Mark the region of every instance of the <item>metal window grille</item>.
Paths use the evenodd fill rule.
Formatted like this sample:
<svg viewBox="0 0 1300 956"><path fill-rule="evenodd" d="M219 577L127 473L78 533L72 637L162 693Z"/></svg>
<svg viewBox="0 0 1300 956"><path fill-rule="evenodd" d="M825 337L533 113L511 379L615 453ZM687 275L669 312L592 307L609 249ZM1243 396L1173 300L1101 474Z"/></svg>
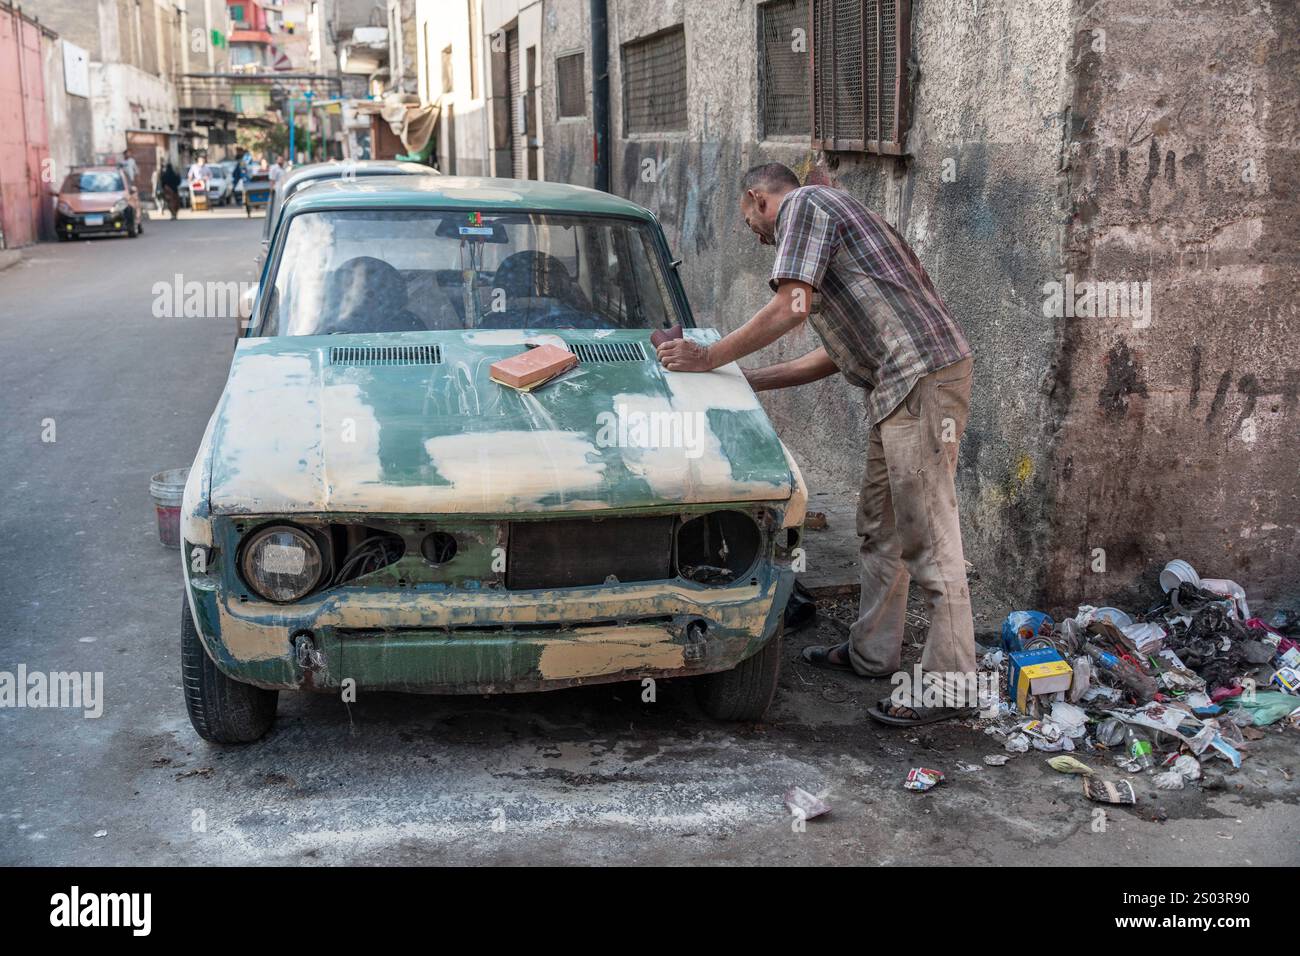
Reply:
<svg viewBox="0 0 1300 956"><path fill-rule="evenodd" d="M906 135L910 119L907 65L910 52L911 0L811 0L813 131L813 146L828 150L861 151L898 155L906 152Z"/></svg>
<svg viewBox="0 0 1300 956"><path fill-rule="evenodd" d="M623 99L624 130L628 133L660 132L687 129L687 85L685 29L679 26L652 36L625 44L622 49Z"/></svg>
<svg viewBox="0 0 1300 956"><path fill-rule="evenodd" d="M809 100L808 0L772 0L758 7L760 82L760 100L759 113L762 118L762 132L764 136L809 134L811 127Z"/></svg>
<svg viewBox="0 0 1300 956"><path fill-rule="evenodd" d="M556 62L558 115L562 118L573 117L586 116L585 76L585 60L582 52L557 57Z"/></svg>

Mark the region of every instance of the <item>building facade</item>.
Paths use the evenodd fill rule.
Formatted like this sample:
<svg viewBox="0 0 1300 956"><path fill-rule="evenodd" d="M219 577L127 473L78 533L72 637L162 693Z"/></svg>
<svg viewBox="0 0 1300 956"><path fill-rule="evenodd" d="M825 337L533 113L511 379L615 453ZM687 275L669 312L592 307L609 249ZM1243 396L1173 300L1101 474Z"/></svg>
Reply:
<svg viewBox="0 0 1300 956"><path fill-rule="evenodd" d="M512 0L419 2L421 98L451 107L455 126L440 119L440 149L449 170L594 184L592 6L606 7L610 189L656 211L682 261L680 268L700 323L733 330L766 301L771 252L757 246L737 210L736 181L754 163L783 161L805 179L846 190L889 219L911 242L974 345L977 371L971 418L961 449L959 480L967 553L986 579L1016 603L1064 606L1147 595L1162 562L1178 556L1213 574L1293 597L1300 577L1300 471L1295 466L1300 360L1294 341L1298 276L1295 104L1300 80L1298 7L1227 0L1210 8L1167 0L991 0L769 0L765 2ZM816 488L852 491L860 479L867 435L860 392L835 378L762 398ZM774 344L757 361L787 360L818 344L809 332Z"/></svg>

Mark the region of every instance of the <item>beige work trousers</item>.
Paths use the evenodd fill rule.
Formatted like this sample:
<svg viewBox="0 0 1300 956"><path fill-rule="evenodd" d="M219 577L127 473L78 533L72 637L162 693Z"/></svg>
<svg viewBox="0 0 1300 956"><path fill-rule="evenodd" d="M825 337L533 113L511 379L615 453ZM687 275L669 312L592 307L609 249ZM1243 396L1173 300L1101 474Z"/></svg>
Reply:
<svg viewBox="0 0 1300 956"><path fill-rule="evenodd" d="M973 622L961 538L955 484L958 444L967 423L973 364L971 357L922 377L898 408L871 430L856 527L861 536L859 617L850 629L850 659L855 671L866 676L887 676L899 671L910 578L916 581L928 602L930 622L920 665L925 683L942 681L946 705L974 706L974 702L954 698L963 680L970 682L975 671Z"/></svg>

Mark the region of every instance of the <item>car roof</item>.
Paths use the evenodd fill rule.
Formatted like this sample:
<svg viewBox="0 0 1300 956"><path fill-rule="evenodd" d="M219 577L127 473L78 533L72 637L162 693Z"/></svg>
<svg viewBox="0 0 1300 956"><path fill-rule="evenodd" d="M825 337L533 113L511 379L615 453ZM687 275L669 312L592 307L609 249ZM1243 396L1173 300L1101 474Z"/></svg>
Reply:
<svg viewBox="0 0 1300 956"><path fill-rule="evenodd" d="M294 168L284 175L279 184L281 189L312 179L338 178L346 173L368 176L385 175L435 175L436 171L430 167L415 162L391 160L359 160L346 162L336 161L316 163Z"/></svg>
<svg viewBox="0 0 1300 956"><path fill-rule="evenodd" d="M107 172L111 173L120 171L117 166L96 164L96 165L75 166L69 169L69 174L89 172Z"/></svg>
<svg viewBox="0 0 1300 956"><path fill-rule="evenodd" d="M654 214L638 204L614 195L585 187L543 181L430 175L426 176L372 176L355 180L330 180L298 192L286 202L285 212L386 208L454 209L607 215L655 222Z"/></svg>

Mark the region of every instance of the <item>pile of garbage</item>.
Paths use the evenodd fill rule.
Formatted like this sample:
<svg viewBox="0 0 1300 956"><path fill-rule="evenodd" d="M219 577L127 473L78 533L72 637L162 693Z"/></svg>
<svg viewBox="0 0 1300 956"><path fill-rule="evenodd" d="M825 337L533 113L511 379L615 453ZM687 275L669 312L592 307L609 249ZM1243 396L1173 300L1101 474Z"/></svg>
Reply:
<svg viewBox="0 0 1300 956"><path fill-rule="evenodd" d="M1263 738L1262 728L1274 725L1300 730L1300 618L1280 611L1267 622L1251 614L1244 589L1229 579L1202 579L1186 561L1171 561L1160 575L1163 601L1143 613L1132 615L1114 607L1079 606L1075 617L1058 622L1041 611L1015 611L1003 623L1000 648L985 652L980 669L998 673L1001 698L981 700L987 733L1001 740L1004 751L1013 755L1033 749L1059 754L1049 762L1059 772L1081 774L1087 798L1106 803L1136 803L1132 780L1105 780L1092 767L1064 754L1110 757L1120 772L1148 776L1156 790L1180 790L1191 782L1239 769L1252 741ZM1005 764L1005 758L994 754L985 763Z"/></svg>

